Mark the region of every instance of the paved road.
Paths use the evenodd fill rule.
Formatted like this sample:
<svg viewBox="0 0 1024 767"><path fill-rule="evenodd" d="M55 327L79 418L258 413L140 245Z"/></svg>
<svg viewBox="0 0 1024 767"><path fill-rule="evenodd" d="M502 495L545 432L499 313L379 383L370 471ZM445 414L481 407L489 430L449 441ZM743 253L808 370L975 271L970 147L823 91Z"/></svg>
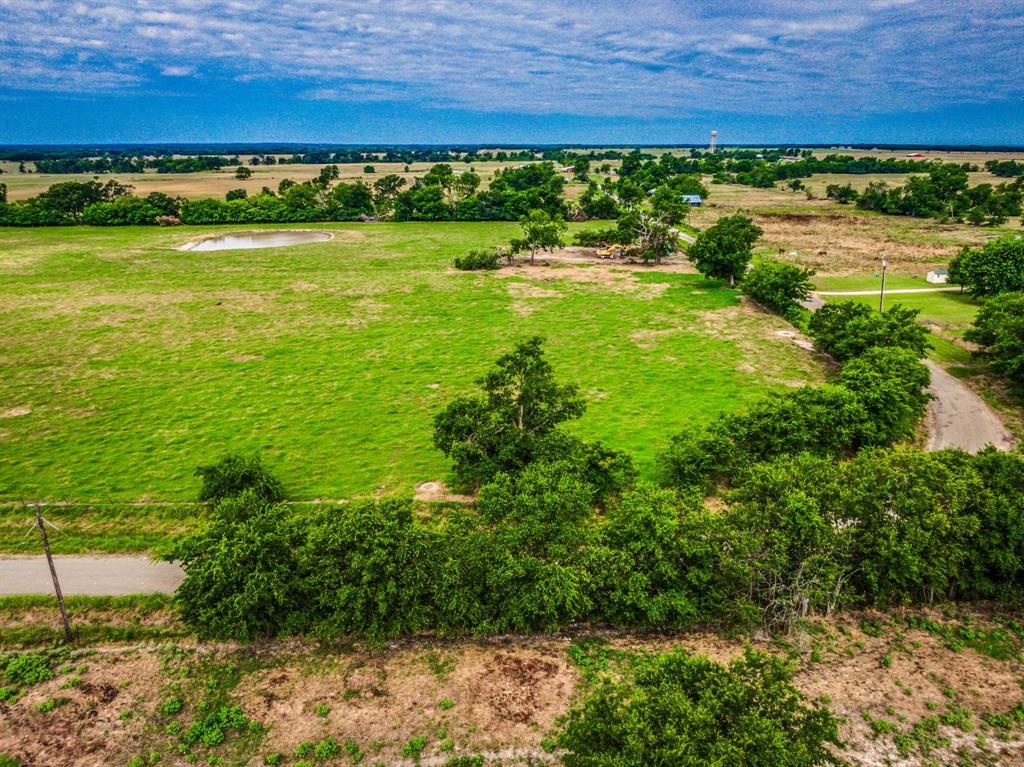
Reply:
<svg viewBox="0 0 1024 767"><path fill-rule="evenodd" d="M886 290L884 295L897 294L931 293L936 292L960 292L963 290L959 287L953 286L952 287L899 289ZM873 289L871 290L849 291L815 291L816 295L827 296L856 296L879 295L880 289Z"/></svg>
<svg viewBox="0 0 1024 767"><path fill-rule="evenodd" d="M975 392L934 362L925 360L931 372L932 381L929 391L936 398L930 403L929 412L931 427L927 449L931 451L947 448L959 448L974 454L991 443L1001 450L1012 450L1014 442L1012 437L996 415Z"/></svg>
<svg viewBox="0 0 1024 767"><path fill-rule="evenodd" d="M184 573L178 565L164 562L155 562L144 556L55 556L55 564L63 595L114 596L143 593L173 593L184 578ZM41 556L24 557L0 557L0 595L29 594L53 594L52 580L45 558Z"/></svg>

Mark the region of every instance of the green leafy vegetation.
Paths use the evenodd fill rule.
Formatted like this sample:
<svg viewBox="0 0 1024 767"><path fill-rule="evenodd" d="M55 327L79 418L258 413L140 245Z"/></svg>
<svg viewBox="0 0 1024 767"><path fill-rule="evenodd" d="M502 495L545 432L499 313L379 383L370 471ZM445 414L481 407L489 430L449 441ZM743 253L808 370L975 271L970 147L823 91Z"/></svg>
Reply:
<svg viewBox="0 0 1024 767"><path fill-rule="evenodd" d="M1024 392L1024 293L1005 293L989 298L976 316L973 327L964 332L965 340L976 343L980 347L978 355L986 359L994 370L1005 376L1012 386Z"/></svg>
<svg viewBox="0 0 1024 767"><path fill-rule="evenodd" d="M963 286L976 296L990 296L1004 293L1024 290L1024 241L1018 237L1005 236L987 242L980 248L964 247L949 265L949 281Z"/></svg>
<svg viewBox="0 0 1024 767"><path fill-rule="evenodd" d="M799 321L799 302L807 300L814 287L811 281L814 272L789 263L770 260L759 260L742 278L741 287L744 293L768 308L790 319Z"/></svg>
<svg viewBox="0 0 1024 767"><path fill-rule="evenodd" d="M582 703L570 710L557 741L568 753L562 758L566 767L643 767L654 764L700 767L710 764L760 764L787 767L843 764L830 748L839 745L838 720L823 706L809 704L792 684L791 670L783 661L750 651L728 666L679 650L661 655L637 657L630 677L622 681L604 680L589 691Z"/></svg>

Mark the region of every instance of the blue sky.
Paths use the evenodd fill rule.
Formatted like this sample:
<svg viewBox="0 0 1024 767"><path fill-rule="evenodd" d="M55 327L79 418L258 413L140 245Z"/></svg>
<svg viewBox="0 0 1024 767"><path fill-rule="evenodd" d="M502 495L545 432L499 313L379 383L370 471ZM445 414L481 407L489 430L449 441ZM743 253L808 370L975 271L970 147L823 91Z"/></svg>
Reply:
<svg viewBox="0 0 1024 767"><path fill-rule="evenodd" d="M803 0L799 2L615 2L400 0L104 0L92 1L0 0L0 143L61 143L195 141L309 141L339 143L700 143L716 127L722 143L839 142L1024 144L1024 2L1020 0Z"/></svg>

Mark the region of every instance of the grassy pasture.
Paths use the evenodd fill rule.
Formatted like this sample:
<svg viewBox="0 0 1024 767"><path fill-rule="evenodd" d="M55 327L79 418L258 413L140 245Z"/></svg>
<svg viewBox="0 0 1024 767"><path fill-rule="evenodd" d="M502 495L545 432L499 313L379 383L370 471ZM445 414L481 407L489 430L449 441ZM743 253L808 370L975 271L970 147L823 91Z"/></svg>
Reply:
<svg viewBox="0 0 1024 767"><path fill-rule="evenodd" d="M822 378L814 357L775 333L787 324L742 305L736 293L691 274L595 265L557 265L479 274L451 270L451 257L472 247L503 242L520 231L515 224L329 225L334 241L290 248L199 253L177 251L174 247L213 228L65 228L0 230L0 416L0 499L185 500L195 496L194 467L229 450L263 450L295 498L334 498L390 490L409 491L418 482L444 478L448 462L431 445L431 418L448 400L472 388L474 379L516 340L536 333L549 337L549 355L561 377L579 382L591 405L575 430L632 452L649 476L656 453L673 431L743 406L770 390Z"/></svg>

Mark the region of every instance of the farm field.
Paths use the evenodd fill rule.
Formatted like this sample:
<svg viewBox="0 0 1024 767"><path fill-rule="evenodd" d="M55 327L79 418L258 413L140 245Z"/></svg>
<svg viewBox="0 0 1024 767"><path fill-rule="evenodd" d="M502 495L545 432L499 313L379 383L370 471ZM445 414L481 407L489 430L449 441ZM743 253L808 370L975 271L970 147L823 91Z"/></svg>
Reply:
<svg viewBox="0 0 1024 767"><path fill-rule="evenodd" d="M175 248L213 228L65 228L0 231L0 367L0 500L190 500L198 488L193 469L229 451L262 451L295 499L334 498L388 491L410 492L418 482L444 480L448 461L431 445L431 417L523 336L544 335L558 376L578 383L590 403L587 414L572 427L581 435L632 452L646 477L654 471L654 456L671 434L687 424L702 423L761 398L765 391L823 379L824 371L815 357L776 333L789 327L782 319L747 308L735 293L684 270L560 264L487 273L460 273L451 268L452 256L518 235L516 224L403 224L315 226L333 232L333 241L289 248L196 253Z"/></svg>
<svg viewBox="0 0 1024 767"><path fill-rule="evenodd" d="M183 731L209 708L236 704L247 719L267 727L246 732L229 731L223 741L183 748L205 763L209 756L231 765L298 764L298 755L330 740L349 754L329 763L411 764L411 753L424 764L443 765L451 758L484 755L489 764L533 764L549 759L559 717L600 679L620 673L628 654L682 649L725 663L742 655L745 646L792 660L796 686L810 698L825 695L841 720L842 758L853 767L887 764L1017 764L1024 742L1012 713L1024 698L1019 684L1021 637L1016 616L967 611L953 617L937 610L856 614L810 623L806 632L772 641L729 638L708 632L562 634L490 639L408 640L377 648L356 643L263 642L256 650L212 643L196 644L180 636L180 624L158 600L131 598L72 604L71 610L96 633L163 637L164 643L131 648L97 645L55 657L55 678L24 688L19 700L6 706L0 725L0 752L20 757L25 764L86 765L100 752L110 765L162 756L161 763L179 758ZM39 623L39 599L5 603L2 637L30 636Z"/></svg>
<svg viewBox="0 0 1024 767"><path fill-rule="evenodd" d="M910 277L916 275L923 284L925 272L936 266L945 266L965 244L975 247L994 237L1024 232L1019 216L998 227L980 227L952 222L942 223L932 219L881 215L820 198L808 200L804 193L777 189L761 189L731 184L711 184L708 205L691 210L689 223L702 230L722 217L739 213L748 215L765 231L759 249L762 255L794 260L818 271L820 276L846 276L869 277L879 272L882 255L889 259L891 275ZM848 179L864 177L843 176Z"/></svg>
<svg viewBox="0 0 1024 767"><path fill-rule="evenodd" d="M80 174L17 173L18 163L0 162L0 182L8 185L8 198L13 201L31 197L47 190L51 185L68 181L86 182L98 177L101 181L114 180L134 186L134 194L142 196L154 192L190 198L223 197L229 191L244 188L249 195L257 194L265 185L276 192L280 181L287 178L297 182L305 181L318 177L323 164L293 164L248 166L248 157L242 156L239 160L252 171L252 176L244 180L235 179L233 166L221 170L190 173L158 173L153 170L144 173ZM339 181L349 183L359 180L369 184L388 174L397 174L411 184L414 178L423 176L435 163L380 163L373 163L374 173L365 173L363 164L339 164ZM456 171L471 170L481 177L481 188L486 189L498 169L521 166L523 161L484 161L471 163L450 163ZM581 183L567 183L566 195L571 198L579 195L586 187Z"/></svg>

